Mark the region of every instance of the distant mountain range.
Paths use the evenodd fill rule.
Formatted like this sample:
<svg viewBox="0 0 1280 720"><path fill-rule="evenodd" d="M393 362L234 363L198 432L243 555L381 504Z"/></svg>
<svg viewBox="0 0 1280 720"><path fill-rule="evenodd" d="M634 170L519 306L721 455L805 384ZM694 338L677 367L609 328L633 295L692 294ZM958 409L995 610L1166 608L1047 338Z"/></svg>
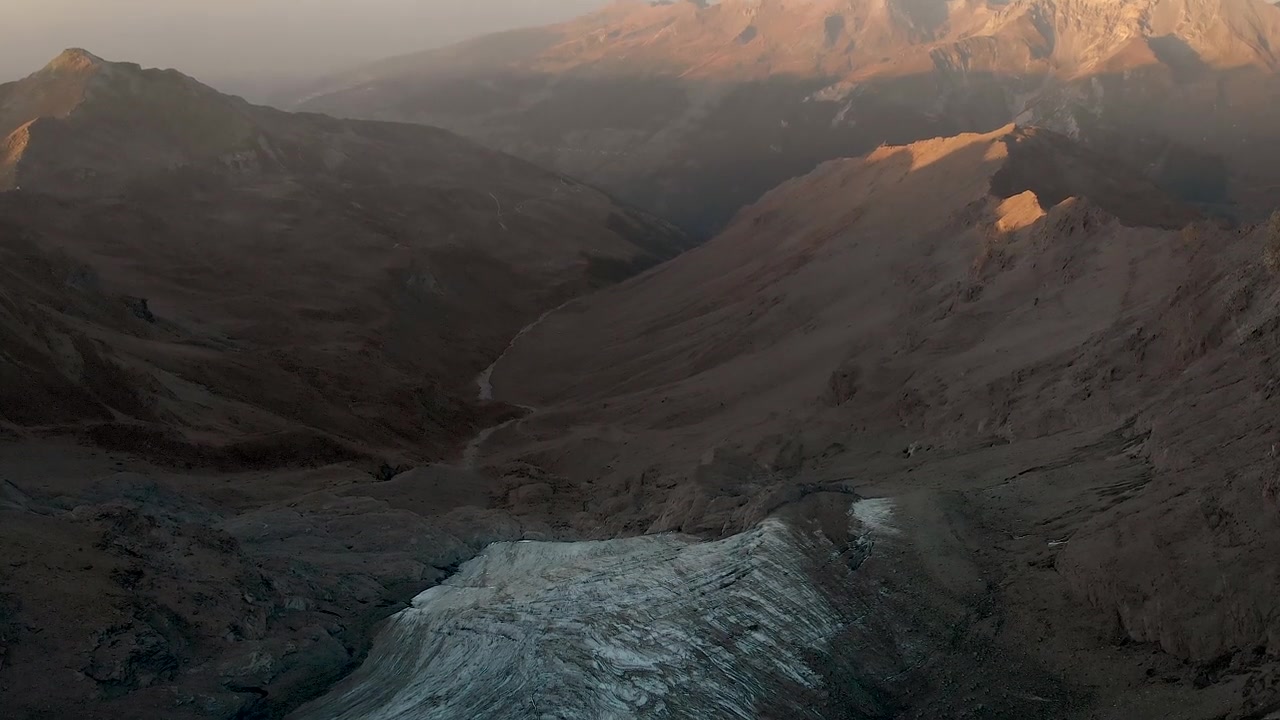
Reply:
<svg viewBox="0 0 1280 720"><path fill-rule="evenodd" d="M1012 121L1056 129L1134 166L1179 196L1226 214L1254 215L1278 186L1275 128L1280 127L1280 11L1262 0L1015 0L1011 2L920 0L725 0L719 3L622 1L570 23L488 36L445 49L392 59L320 83L296 101L300 107L347 116L437 124L538 162L596 181L622 197L705 234L722 226L735 211L771 187L829 158L862 154L879 145L967 131L990 131Z"/></svg>

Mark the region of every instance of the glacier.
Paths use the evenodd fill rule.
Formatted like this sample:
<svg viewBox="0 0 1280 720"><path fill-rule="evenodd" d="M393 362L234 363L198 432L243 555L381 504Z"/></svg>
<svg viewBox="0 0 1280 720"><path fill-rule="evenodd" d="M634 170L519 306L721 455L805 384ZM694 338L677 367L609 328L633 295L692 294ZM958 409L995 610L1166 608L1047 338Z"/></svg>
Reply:
<svg viewBox="0 0 1280 720"><path fill-rule="evenodd" d="M506 542L492 544L443 583L419 594L408 608L389 619L363 665L332 690L293 713L294 720L440 720L507 719L756 718L764 714L801 718L818 717L815 707L824 693L820 662L829 643L850 620L815 579L833 563L847 563L848 548L838 548L806 523L769 518L749 530L712 542L678 534L576 542ZM870 533L891 534L891 508L883 500L851 505L850 520L865 533L855 542L870 545Z"/></svg>

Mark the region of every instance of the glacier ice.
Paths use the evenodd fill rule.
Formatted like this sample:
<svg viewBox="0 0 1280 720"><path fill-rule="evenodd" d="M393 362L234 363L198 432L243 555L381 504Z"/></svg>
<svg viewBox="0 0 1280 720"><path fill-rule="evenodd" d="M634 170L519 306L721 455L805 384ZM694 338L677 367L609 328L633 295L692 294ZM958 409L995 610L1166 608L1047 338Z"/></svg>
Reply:
<svg viewBox="0 0 1280 720"><path fill-rule="evenodd" d="M837 549L820 534L779 519L768 519L748 531L714 542L673 534L600 541L495 543L463 566L449 580L418 595L411 606L389 620L365 663L350 678L294 714L297 720L469 720L477 718L756 718L763 704L796 718L813 717L822 679L814 663L845 620L813 578L825 564L838 561ZM882 503L861 510L871 529L887 527L889 508Z"/></svg>

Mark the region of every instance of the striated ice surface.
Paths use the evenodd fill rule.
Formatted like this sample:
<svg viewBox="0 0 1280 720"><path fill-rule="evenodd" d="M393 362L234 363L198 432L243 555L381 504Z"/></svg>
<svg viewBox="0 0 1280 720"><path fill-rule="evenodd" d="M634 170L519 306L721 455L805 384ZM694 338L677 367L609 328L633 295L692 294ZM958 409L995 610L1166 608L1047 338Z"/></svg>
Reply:
<svg viewBox="0 0 1280 720"><path fill-rule="evenodd" d="M493 544L443 584L421 593L410 608L391 618L361 669L330 692L297 712L299 720L471 720L481 718L757 718L763 706L796 718L811 717L821 680L810 664L840 627L839 614L810 579L820 564L834 561L834 547L817 537L773 518L744 533L712 543L677 535L569 543L527 542ZM868 515L883 522L887 508L875 508Z"/></svg>

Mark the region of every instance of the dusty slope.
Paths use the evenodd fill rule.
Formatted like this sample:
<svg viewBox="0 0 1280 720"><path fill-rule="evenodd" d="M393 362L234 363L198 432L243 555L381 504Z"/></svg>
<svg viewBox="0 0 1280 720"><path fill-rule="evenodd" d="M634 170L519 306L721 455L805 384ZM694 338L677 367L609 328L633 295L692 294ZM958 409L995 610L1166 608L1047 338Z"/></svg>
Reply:
<svg viewBox="0 0 1280 720"><path fill-rule="evenodd" d="M895 497L921 551L976 563L983 581L970 597L974 633L994 621L996 646L1031 648L1048 672L1095 698L1093 717L1260 717L1278 707L1274 581L1280 529L1275 505L1275 426L1271 411L1280 285L1263 260L1267 227L1223 230L1194 219L1160 191L1048 132L1007 130L880 149L865 158L833 162L768 194L713 241L667 265L566 307L521 340L494 374L496 396L542 408L491 439L487 463L514 476L526 462L553 471L547 507L581 506L573 524L601 534L672 529L717 534L746 526L808 489L851 483L859 493ZM945 578L947 560L928 565Z"/></svg>
<svg viewBox="0 0 1280 720"><path fill-rule="evenodd" d="M1052 132L1009 128L983 135L975 134L882 148L862 159L828 162L812 174L783 185L740 214L726 232L685 257L564 308L523 339L494 374L495 395L541 407L578 408L591 419L660 421L673 437L687 437L689 459L728 436L746 447L788 423L771 413L808 405L832 391L842 401L867 387L856 406L881 412L902 404L903 420L932 421L952 392L940 396L917 371L950 375L1000 376L984 344L1007 324L1037 335L1022 338L1031 352L1051 356L1115 322L1105 293L1088 293L1091 312L1080 312L1052 299L1056 285L1100 281L1073 268L1085 253L1143 254L1145 243L1162 243L1166 233L1151 226L1180 227L1196 217L1150 184L1125 174ZM930 392L927 405L913 406L900 390L880 390L877 373L923 385L914 392ZM1125 242L1084 242L1065 232L1081 226L1092 236L1119 234ZM694 406L714 420L710 437L695 434L703 418L684 414ZM1108 257L1104 267L1112 273L1129 265ZM836 382L831 375L848 363L848 379ZM1029 260L1010 269L1016 249ZM1003 425L1002 417L989 417L987 430ZM707 397L729 404L722 413Z"/></svg>
<svg viewBox="0 0 1280 720"><path fill-rule="evenodd" d="M319 85L301 106L343 115L433 123L602 184L629 199L697 230L717 230L741 207L778 183L830 158L866 153L882 142L899 143L965 131L990 131L1013 120L1058 129L1123 157L1181 196L1245 215L1268 203L1256 187L1276 184L1274 145L1280 12L1260 0L1102 0L989 2L925 0L728 0L703 7L693 2L653 3L629 0L564 25L489 36L443 50L386 61Z"/></svg>
<svg viewBox="0 0 1280 720"><path fill-rule="evenodd" d="M103 61L83 51L68 51L44 69L0 93L0 133L9 133L10 192L0 193L0 253L5 254L1 327L6 335L4 424L14 429L74 428L94 422L97 436L135 444L151 442L153 429L180 430L200 445L250 441L249 454L340 454L335 442L437 457L451 453L477 420L469 383L525 321L574 293L622 278L679 250L682 240L670 227L579 183L434 129L286 114L223 96L180 74Z"/></svg>

